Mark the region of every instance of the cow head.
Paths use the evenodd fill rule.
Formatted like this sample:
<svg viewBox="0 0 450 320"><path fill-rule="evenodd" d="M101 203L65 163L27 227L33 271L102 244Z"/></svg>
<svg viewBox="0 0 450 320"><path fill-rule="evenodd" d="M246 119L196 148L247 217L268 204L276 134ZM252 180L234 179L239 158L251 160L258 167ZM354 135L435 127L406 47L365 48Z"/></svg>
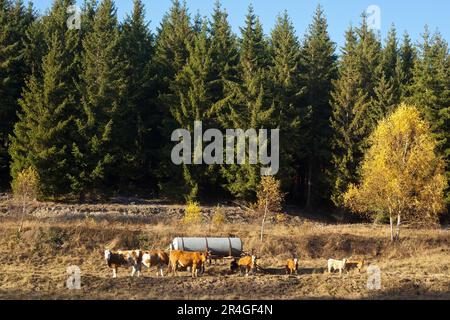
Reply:
<svg viewBox="0 0 450 320"><path fill-rule="evenodd" d="M109 261L111 257L111 251L109 250L105 250L104 253L104 257L106 261Z"/></svg>
<svg viewBox="0 0 450 320"><path fill-rule="evenodd" d="M201 254L201 259L202 263L204 263L210 258L211 254L211 252L209 251L205 251L205 252Z"/></svg>

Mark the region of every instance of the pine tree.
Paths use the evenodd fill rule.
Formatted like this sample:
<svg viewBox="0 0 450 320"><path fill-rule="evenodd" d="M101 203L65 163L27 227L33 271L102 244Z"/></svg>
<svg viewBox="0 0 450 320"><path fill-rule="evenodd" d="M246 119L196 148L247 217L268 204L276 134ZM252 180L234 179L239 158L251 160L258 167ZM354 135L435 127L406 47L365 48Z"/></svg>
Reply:
<svg viewBox="0 0 450 320"><path fill-rule="evenodd" d="M386 80L385 74L382 74L376 87L375 88L375 94L374 99L372 103L376 112L379 114L375 114L376 118L381 120L386 116L393 112L398 105L399 102L398 91L392 81Z"/></svg>
<svg viewBox="0 0 450 320"><path fill-rule="evenodd" d="M373 92L376 85L377 80L374 76L379 65L380 65L382 56L381 44L378 35L374 33L374 31L369 28L367 21L367 17L365 13L363 13L361 23L359 27L354 29L358 39L358 43L356 49L357 59L359 71L361 75L361 86L367 91L370 96L373 96Z"/></svg>
<svg viewBox="0 0 450 320"><path fill-rule="evenodd" d="M239 61L239 52L237 46L237 41L236 37L233 33L230 25L227 19L228 15L226 11L222 9L219 1L217 1L214 10L210 27L211 39L211 47L212 71L217 81L211 85L213 85L213 98L215 102L221 100L225 95L225 85L226 81L237 81L238 73L237 69Z"/></svg>
<svg viewBox="0 0 450 320"><path fill-rule="evenodd" d="M177 197L184 192L180 186L179 181L183 181L183 173L181 169L170 162L170 155L173 144L170 140L171 135L174 130L178 128L175 119L174 121L169 107L180 103L177 99L177 95L172 91L171 86L177 75L185 65L189 56L188 45L191 44L194 36L193 28L191 24L190 17L185 3L181 4L179 0L173 0L172 5L168 13L164 16L160 26L158 29L155 44L155 53L152 60L152 68L151 73L155 75L153 82L154 84L153 89L158 93L158 98L155 102L158 107L155 111L157 118L161 120L155 133L159 138L157 172L160 187L165 195L172 197Z"/></svg>
<svg viewBox="0 0 450 320"><path fill-rule="evenodd" d="M0 0L0 24L1 28L0 37L0 135L0 187L6 187L10 181L9 174L9 166L10 158L7 151L10 144L10 140L9 136L12 132L14 124L17 120L17 112L19 108L17 100L20 96L22 88L31 71L24 59L24 47L22 39L28 27L32 24L35 17L32 6L25 7L23 1L17 0L14 2L7 0Z"/></svg>
<svg viewBox="0 0 450 320"><path fill-rule="evenodd" d="M34 74L28 82L23 97L20 101L22 109L18 122L15 126L13 142L10 149L12 160L11 172L14 179L23 170L32 166L38 174L41 194L45 197L61 196L70 192L70 182L69 177L72 173L73 163L70 147L74 137L73 117L76 113L76 76L79 71L77 63L79 32L65 28L64 34L53 30L53 36L45 36L45 46L49 48L49 52L44 58L41 71ZM74 2L67 0L57 0L53 6L48 19L54 21L65 22L67 18L66 8Z"/></svg>
<svg viewBox="0 0 450 320"><path fill-rule="evenodd" d="M159 82L162 84L160 89L163 94L167 92L171 81L173 81L176 75L184 66L189 55L187 47L193 37L193 30L190 21L190 17L185 3L181 4L179 0L173 0L171 9L164 17L158 30L154 60L154 63L159 75Z"/></svg>
<svg viewBox="0 0 450 320"><path fill-rule="evenodd" d="M438 32L431 36L427 26L423 35L423 41L420 45L420 49L419 56L415 63L413 79L410 88L411 96L407 101L416 106L424 115L426 120L431 124L431 128L437 139L439 151L443 154L446 161L448 178L450 179L450 139L450 65L448 44ZM450 203L450 192L447 190L447 195L448 203Z"/></svg>
<svg viewBox="0 0 450 320"><path fill-rule="evenodd" d="M44 24L43 19L35 19L26 31L23 38L23 46L24 44L23 55L24 63L31 69L30 74L42 77L42 63L43 59L48 52L48 48L46 44L44 32Z"/></svg>
<svg viewBox="0 0 450 320"><path fill-rule="evenodd" d="M14 132L15 136L10 151L13 162L11 170L14 178L22 169L32 166L38 174L40 190L45 197L63 195L70 191L70 182L68 178L71 169L70 152L70 126L72 118L69 108L74 104L73 97L66 94L67 84L65 65L63 63L63 47L55 34L50 52L44 59L43 68L44 78L42 84L34 75L28 82L27 89L21 102L23 111L15 128Z"/></svg>
<svg viewBox="0 0 450 320"><path fill-rule="evenodd" d="M280 128L280 170L279 175L283 183L285 188L291 187L292 178L299 156L300 134L299 136L300 118L300 99L302 92L300 80L300 44L297 37L292 23L286 11L283 14L278 16L276 24L271 34L270 43L270 53L271 63L269 73L273 102L275 109L272 117L277 127Z"/></svg>
<svg viewBox="0 0 450 320"><path fill-rule="evenodd" d="M89 34L92 30L96 11L98 7L98 1L96 0L84 0L83 5L81 9L81 31L84 39L85 34Z"/></svg>
<svg viewBox="0 0 450 320"><path fill-rule="evenodd" d="M327 29L327 22L322 8L318 5L313 21L305 38L302 49L301 58L302 84L305 88L305 93L303 101L305 118L301 129L304 161L304 170L302 174L306 181L306 206L310 207L330 198L328 194L329 184L326 178L326 173L331 157L330 153L332 132L330 122L331 113L330 94L333 86L332 82L337 76L337 68L335 50L335 45L330 39Z"/></svg>
<svg viewBox="0 0 450 320"><path fill-rule="evenodd" d="M355 183L358 178L358 169L368 143L367 138L376 126L378 122L383 116L382 106L377 101L377 93L379 89L380 69L382 54L379 38L368 26L366 15L363 13L360 28L348 30L346 37L346 42L339 72L339 78L334 84L334 90L332 94L332 103L333 107L332 126L334 131L333 146L333 164L332 177L334 184L332 199L335 205L342 206L342 195L347 189L350 183Z"/></svg>
<svg viewBox="0 0 450 320"><path fill-rule="evenodd" d="M153 115L153 105L151 105L151 99L156 95L151 86L151 76L149 68L149 64L153 53L153 40L148 25L145 21L145 8L141 0L135 0L132 14L126 17L122 27L122 37L121 41L123 60L126 64L125 77L127 81L126 96L126 108L119 125L122 127L119 129L123 134L123 139L129 143L125 144L127 148L120 172L121 186L128 186L130 183L135 186L138 185L147 191L153 178L149 169L151 165L151 153L152 128L154 128L158 120Z"/></svg>
<svg viewBox="0 0 450 320"><path fill-rule="evenodd" d="M239 71L241 76L238 83L229 81L227 85L225 98L216 105L218 116L223 128L240 128L245 130L252 128L258 130L274 123L271 117L275 109L269 99L269 92L267 80L267 69L269 65L269 57L268 46L259 19L255 14L252 6L249 6L245 27L241 28L242 38L240 42L240 52ZM251 165L248 160L244 165L232 164L223 166L222 173L227 182L226 188L234 195L240 198L248 198L253 196L260 178L260 171L257 165Z"/></svg>
<svg viewBox="0 0 450 320"><path fill-rule="evenodd" d="M370 102L368 98L368 93L363 89L358 58L358 40L354 30L351 27L346 34L346 43L343 49L342 57L340 62L339 75L338 79L333 82L334 88L331 101L332 105L332 118L331 122L333 130L332 155L332 162L334 166L332 178L334 182L333 190L331 199L336 206L341 206L343 201L342 196L346 191L350 183L356 183L357 179L356 171L363 154L364 139L370 131L368 127L368 123L364 121Z"/></svg>
<svg viewBox="0 0 450 320"><path fill-rule="evenodd" d="M389 31L385 46L382 53L381 62L381 71L379 75L380 81L384 76L384 82L387 82L393 95L392 105L398 105L400 101L401 90L400 86L401 82L401 63L398 46L395 26L393 24ZM385 88L378 88L376 96L379 96L380 90Z"/></svg>
<svg viewBox="0 0 450 320"><path fill-rule="evenodd" d="M409 35L405 32L403 36L403 41L400 50L401 79L401 95L402 99L409 97L411 94L408 90L412 83L413 79L413 71L415 63L416 57L416 52L414 47L411 42Z"/></svg>
<svg viewBox="0 0 450 320"><path fill-rule="evenodd" d="M179 127L187 129L193 137L194 130L194 121L202 121L203 131L211 127L209 120L212 103L212 84L215 79L212 70L212 50L207 33L207 24L204 20L201 32L196 37L193 45L188 45L189 57L187 63L177 76L172 85L172 89L177 95L179 103L175 104L171 106L171 112ZM183 176L187 189L185 193L188 200L194 200L199 196L199 192L204 193L211 188L213 184L208 182L212 177L208 175L209 171L213 169L211 165L183 165ZM195 164L195 158L191 159Z"/></svg>
<svg viewBox="0 0 450 320"><path fill-rule="evenodd" d="M36 19L26 31L23 38L24 47L24 59L27 65L29 65L33 75L38 78L43 78L43 60L51 49L54 34L56 33L60 39L64 38L68 28L67 23L69 16L67 12L68 7L76 4L76 1L68 0L54 0L49 13L40 17L40 19ZM80 61L79 57L82 50L82 40L84 33L74 29L71 33L76 33L77 37L72 39L70 43L64 44L67 46L77 46L76 50L70 49L70 55L77 53L73 58L73 63L79 65ZM79 70L74 70L73 78L78 78ZM88 20L83 17L80 21L84 22Z"/></svg>
<svg viewBox="0 0 450 320"><path fill-rule="evenodd" d="M113 0L104 0L99 6L95 15L91 32L83 39L82 71L80 84L82 113L80 117L76 119L77 129L80 137L72 146L77 164L77 174L72 177L72 190L79 194L82 199L87 192L99 193L111 191L117 189L118 182L115 173L120 167L124 146L123 132L120 133L118 124L124 120L120 117L124 114L124 105L123 101L126 84L124 77L125 66L120 57L120 39L115 6Z"/></svg>

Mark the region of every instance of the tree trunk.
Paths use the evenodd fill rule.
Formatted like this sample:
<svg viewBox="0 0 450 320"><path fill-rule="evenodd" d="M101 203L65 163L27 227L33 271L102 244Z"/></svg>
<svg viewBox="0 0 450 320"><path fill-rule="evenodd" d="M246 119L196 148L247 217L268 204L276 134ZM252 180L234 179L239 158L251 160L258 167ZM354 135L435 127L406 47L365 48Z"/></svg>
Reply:
<svg viewBox="0 0 450 320"><path fill-rule="evenodd" d="M390 226L391 242L395 241L394 240L394 236L393 225L393 218L391 212L390 215Z"/></svg>
<svg viewBox="0 0 450 320"><path fill-rule="evenodd" d="M79 203L83 204L85 202L86 196L84 191L81 191L79 194Z"/></svg>
<svg viewBox="0 0 450 320"><path fill-rule="evenodd" d="M306 207L308 210L311 206L311 187L312 181L311 183L312 177L312 166L311 159L308 164L308 169L307 186L307 192Z"/></svg>
<svg viewBox="0 0 450 320"><path fill-rule="evenodd" d="M400 233L401 217L400 213L398 213L397 218L397 222L396 231L395 240L398 241L399 241Z"/></svg>
<svg viewBox="0 0 450 320"><path fill-rule="evenodd" d="M26 211L26 202L24 199L22 202L22 211L21 216L20 223L18 231L19 235L20 234L23 228L24 219Z"/></svg>
<svg viewBox="0 0 450 320"><path fill-rule="evenodd" d="M268 199L266 199L265 209L264 210L264 214L261 227L260 241L263 242L264 227L267 214L268 204Z"/></svg>

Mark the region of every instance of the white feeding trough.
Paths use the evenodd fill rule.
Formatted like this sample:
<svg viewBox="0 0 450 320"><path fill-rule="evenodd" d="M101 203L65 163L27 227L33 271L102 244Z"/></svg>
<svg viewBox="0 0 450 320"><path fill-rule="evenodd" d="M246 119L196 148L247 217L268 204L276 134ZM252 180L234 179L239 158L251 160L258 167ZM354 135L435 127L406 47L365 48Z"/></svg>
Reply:
<svg viewBox="0 0 450 320"><path fill-rule="evenodd" d="M235 237L231 238L197 237L177 237L172 241L171 248L174 250L178 250L196 252L202 252L209 251L213 257L239 257L242 255L243 245L241 239Z"/></svg>

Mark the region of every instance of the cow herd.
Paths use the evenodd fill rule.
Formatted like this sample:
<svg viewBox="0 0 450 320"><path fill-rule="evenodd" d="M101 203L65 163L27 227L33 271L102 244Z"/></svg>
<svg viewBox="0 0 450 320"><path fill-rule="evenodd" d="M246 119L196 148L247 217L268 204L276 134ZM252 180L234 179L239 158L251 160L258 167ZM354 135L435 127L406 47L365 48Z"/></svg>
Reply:
<svg viewBox="0 0 450 320"><path fill-rule="evenodd" d="M105 250L104 257L108 266L113 272L113 278L117 278L117 272L119 267L132 267L131 277L135 275L139 277L141 273L142 265L149 269L153 267L157 268L157 276L164 276L163 268L167 268L167 274L177 275L179 270L190 270L192 277L198 277L199 273L203 274L205 270L206 261L211 261L211 256L210 252L191 252L179 250L170 250L168 253L163 250L152 250L148 251L138 250L119 250L117 251ZM233 259L230 264L230 272L240 271L241 275L249 275L257 270L257 257L254 255L250 255L239 258ZM357 260L353 261L346 259L340 260L328 259L328 272L330 273L335 270L339 270L340 275L345 270L356 269L360 272L364 264L364 260ZM297 258L286 260L285 267L286 274L298 274L299 266Z"/></svg>

